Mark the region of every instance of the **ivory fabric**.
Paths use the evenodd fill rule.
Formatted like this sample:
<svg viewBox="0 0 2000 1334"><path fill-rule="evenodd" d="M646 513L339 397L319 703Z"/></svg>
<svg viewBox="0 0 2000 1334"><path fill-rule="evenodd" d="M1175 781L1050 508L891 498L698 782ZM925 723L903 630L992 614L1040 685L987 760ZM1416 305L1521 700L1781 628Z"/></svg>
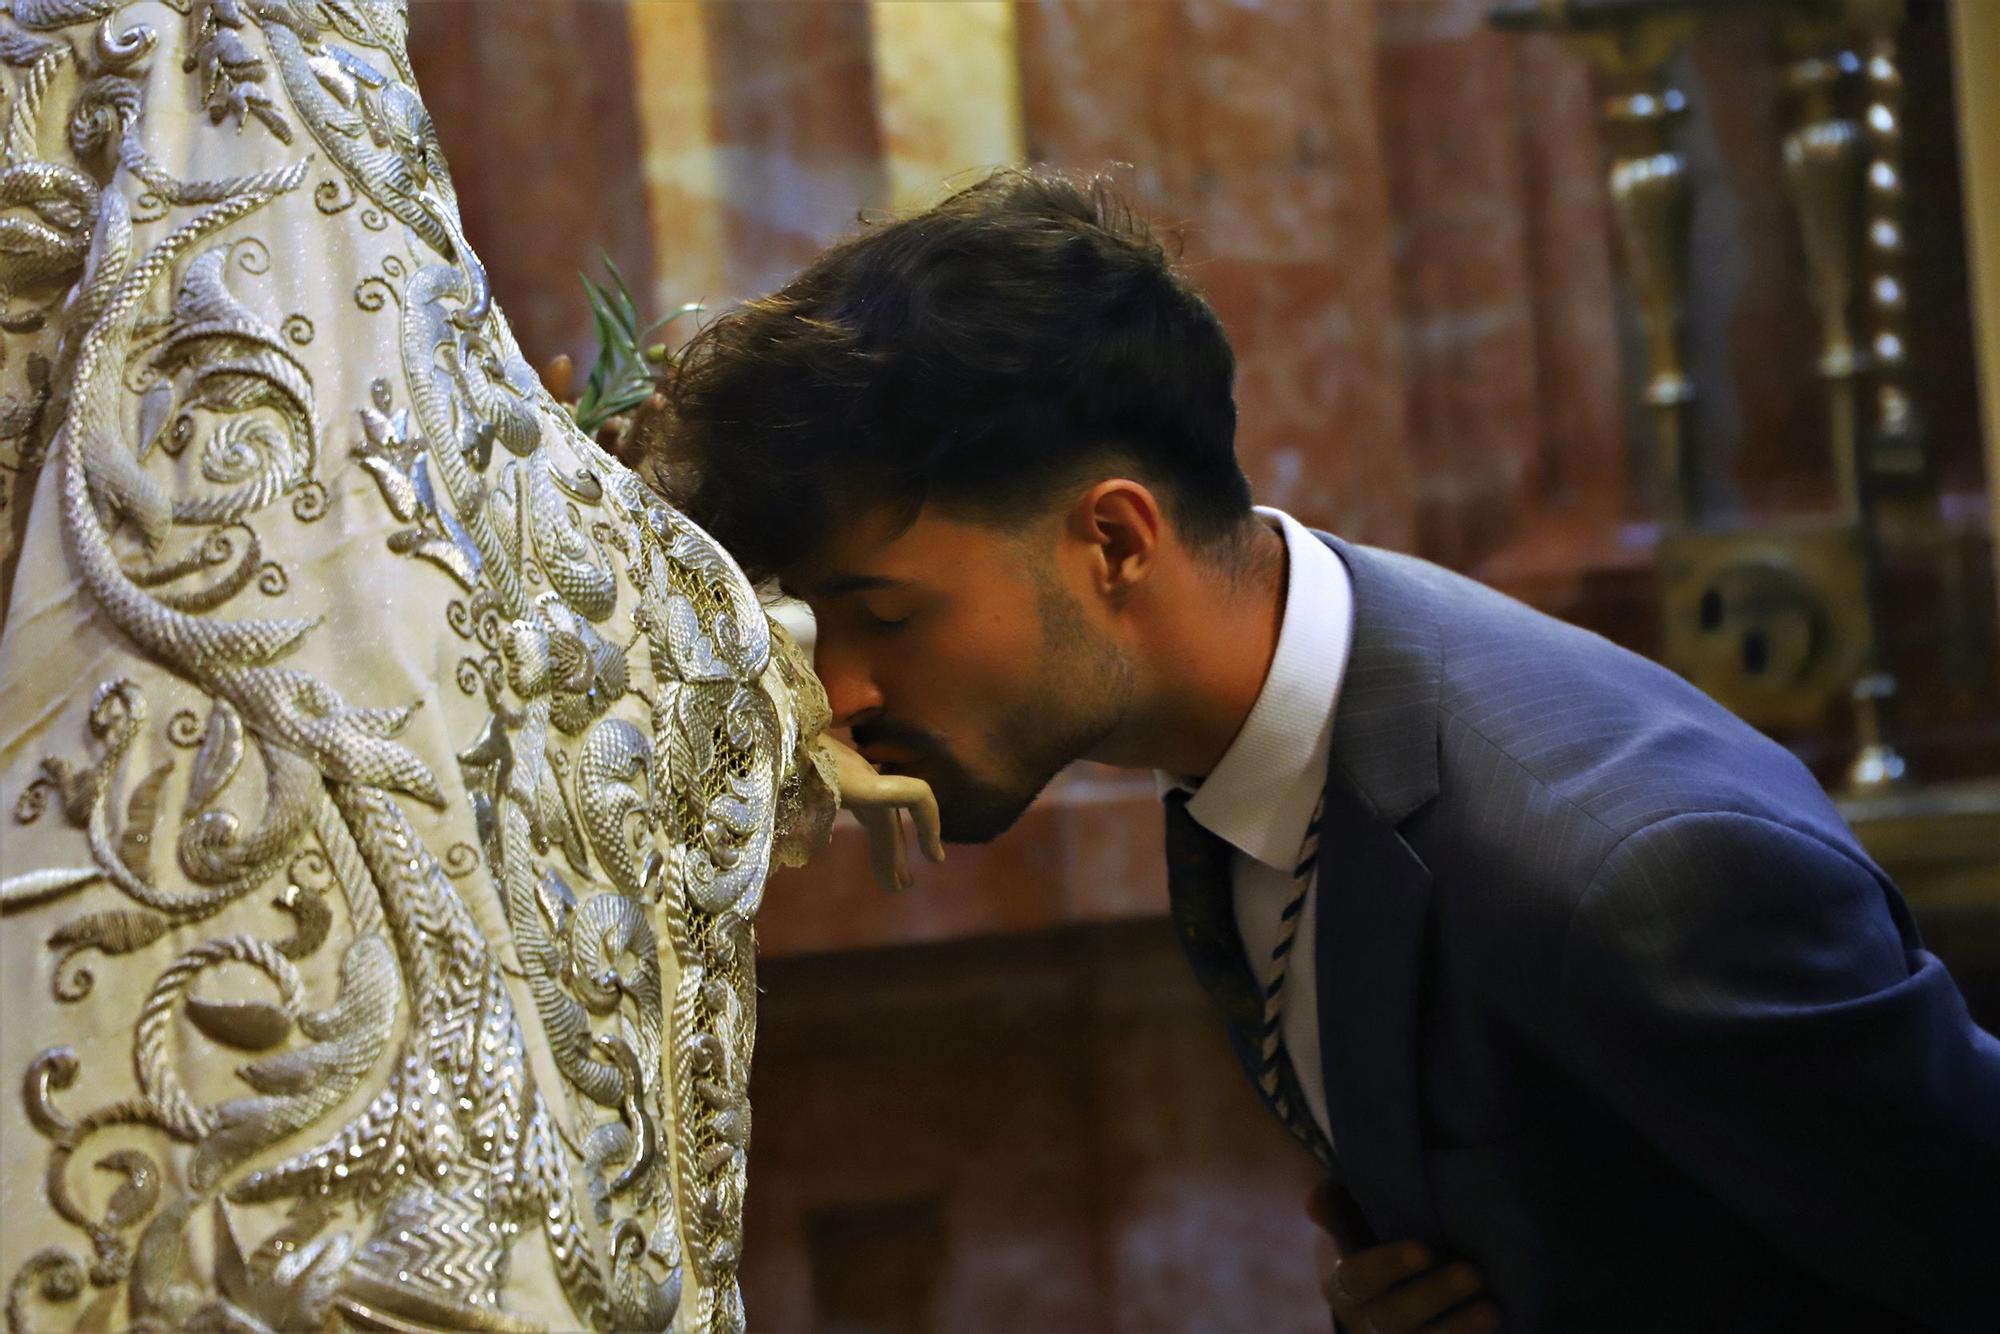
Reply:
<svg viewBox="0 0 2000 1334"><path fill-rule="evenodd" d="M830 818L833 792L811 756L826 704L808 668L713 542L578 432L525 365L461 230L452 187L407 61L402 0L13 0L0 30L0 565L10 572L0 648L0 1265L10 1329L734 1330L744 1323L736 1285L755 1006L752 922L772 859L797 860Z"/></svg>

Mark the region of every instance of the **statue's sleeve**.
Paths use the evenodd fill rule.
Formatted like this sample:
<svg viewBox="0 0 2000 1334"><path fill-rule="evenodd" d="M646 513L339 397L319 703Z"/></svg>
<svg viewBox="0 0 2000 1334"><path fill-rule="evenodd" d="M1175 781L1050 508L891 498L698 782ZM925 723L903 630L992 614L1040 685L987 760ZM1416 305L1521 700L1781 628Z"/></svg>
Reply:
<svg viewBox="0 0 2000 1334"><path fill-rule="evenodd" d="M835 798L813 745L827 708L811 671L716 544L578 431L526 366L461 228L452 185L408 62L402 0L14 0L0 19L0 671L0 1273L11 1329L735 1330L755 995L753 923L768 869L821 839Z"/></svg>
<svg viewBox="0 0 2000 1334"><path fill-rule="evenodd" d="M799 867L830 840L833 822L842 802L833 757L816 743L831 724L830 706L823 686L813 671L810 655L775 618L770 622L773 645L770 689L775 697L787 702L786 714L796 723L787 753L785 778L780 787L773 861L778 866Z"/></svg>

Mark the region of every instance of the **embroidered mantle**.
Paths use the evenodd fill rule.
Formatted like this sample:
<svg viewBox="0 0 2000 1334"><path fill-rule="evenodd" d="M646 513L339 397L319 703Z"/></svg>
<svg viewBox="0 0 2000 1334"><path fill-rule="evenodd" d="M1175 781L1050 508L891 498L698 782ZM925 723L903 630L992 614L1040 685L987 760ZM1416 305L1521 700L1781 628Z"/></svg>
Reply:
<svg viewBox="0 0 2000 1334"><path fill-rule="evenodd" d="M755 1002L752 919L788 827L831 812L807 747L825 720L818 686L722 551L572 426L525 365L463 235L448 173L407 62L402 0L13 0L0 26L0 564L15 563L0 660L0 1056L20 1092L0 1109L8 1329L734 1330Z"/></svg>

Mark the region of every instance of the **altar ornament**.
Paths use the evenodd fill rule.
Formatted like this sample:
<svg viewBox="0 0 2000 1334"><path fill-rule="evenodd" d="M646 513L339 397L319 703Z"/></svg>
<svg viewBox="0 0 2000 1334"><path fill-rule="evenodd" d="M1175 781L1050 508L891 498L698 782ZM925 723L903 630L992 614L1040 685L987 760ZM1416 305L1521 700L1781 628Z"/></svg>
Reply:
<svg viewBox="0 0 2000 1334"><path fill-rule="evenodd" d="M1855 794L1890 789L1912 776L1892 741L1890 713L1898 686L1881 649L1884 541L1891 534L1920 541L1935 529L1937 509L1918 406L1908 380L1907 288L1898 32L1904 20L1904 0L1507 0L1491 16L1505 30L1558 32L1589 60L1599 91L1621 262L1639 307L1645 342L1668 662L1752 723L1783 727L1816 724L1843 696L1852 706L1857 748L1845 782ZM1723 10L1755 10L1769 14L1790 107L1782 164L1799 227L1821 334L1818 372L1826 387L1839 508L1830 516L1768 524L1724 523L1701 513L1694 393L1682 368L1690 206L1687 166L1673 133L1688 104L1671 76L1676 57L1704 20Z"/></svg>

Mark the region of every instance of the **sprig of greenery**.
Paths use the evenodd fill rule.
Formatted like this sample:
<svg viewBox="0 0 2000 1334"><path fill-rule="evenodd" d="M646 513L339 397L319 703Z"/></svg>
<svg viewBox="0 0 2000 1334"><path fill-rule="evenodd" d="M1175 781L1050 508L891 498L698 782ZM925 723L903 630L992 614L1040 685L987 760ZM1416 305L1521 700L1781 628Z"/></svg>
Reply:
<svg viewBox="0 0 2000 1334"><path fill-rule="evenodd" d="M650 340L679 316L699 309L691 304L643 327L638 309L627 283L607 252L601 258L610 279L602 284L579 272L591 307L598 346L597 357L573 414L582 430L593 435L608 420L627 413L643 403L656 391L655 367L666 359L667 348Z"/></svg>

